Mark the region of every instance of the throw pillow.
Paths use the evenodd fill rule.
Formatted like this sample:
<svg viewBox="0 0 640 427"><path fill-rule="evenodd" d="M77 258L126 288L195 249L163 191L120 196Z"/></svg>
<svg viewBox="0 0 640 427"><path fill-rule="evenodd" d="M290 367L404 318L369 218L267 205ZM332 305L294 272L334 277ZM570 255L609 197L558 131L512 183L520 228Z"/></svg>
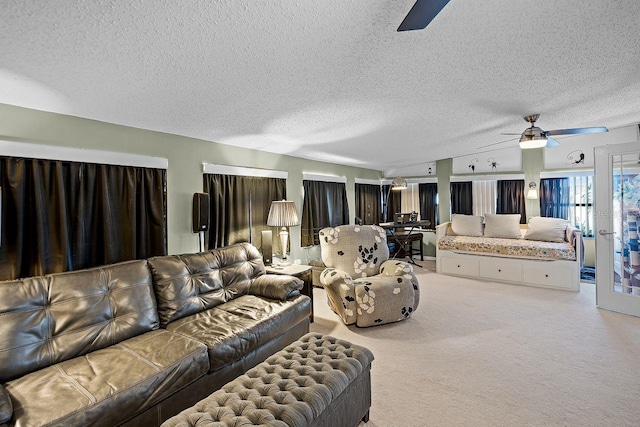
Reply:
<svg viewBox="0 0 640 427"><path fill-rule="evenodd" d="M453 231L454 235L480 237L483 235L483 217L479 216L459 214L454 214L452 218L451 230Z"/></svg>
<svg viewBox="0 0 640 427"><path fill-rule="evenodd" d="M523 237L520 230L520 224L521 214L485 214L485 222L484 237L515 239L519 239Z"/></svg>
<svg viewBox="0 0 640 427"><path fill-rule="evenodd" d="M553 242L564 242L566 229L570 225L567 220L558 218L538 217L534 217L529 220L529 227L524 237L526 240L533 240Z"/></svg>

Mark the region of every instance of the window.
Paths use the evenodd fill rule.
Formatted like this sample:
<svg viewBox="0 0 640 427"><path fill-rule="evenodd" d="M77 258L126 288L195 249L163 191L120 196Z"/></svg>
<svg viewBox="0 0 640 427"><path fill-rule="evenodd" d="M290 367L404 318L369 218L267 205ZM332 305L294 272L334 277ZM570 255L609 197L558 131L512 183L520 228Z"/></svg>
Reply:
<svg viewBox="0 0 640 427"><path fill-rule="evenodd" d="M434 228L439 223L438 212L438 196L437 183L433 182L423 183L419 184L420 210L421 219L431 221L431 228Z"/></svg>
<svg viewBox="0 0 640 427"><path fill-rule="evenodd" d="M419 183L408 183L407 188L401 191L401 212L420 212L420 206Z"/></svg>
<svg viewBox="0 0 640 427"><path fill-rule="evenodd" d="M580 229L585 237L594 237L593 189L593 175L587 175L583 176L575 176L569 177L569 220L576 228Z"/></svg>
<svg viewBox="0 0 640 427"><path fill-rule="evenodd" d="M526 223L526 216L524 190L524 176L519 174L501 175L469 176L451 177L451 214L464 214L482 216L486 214L521 214L521 223ZM461 181L465 179L472 179L469 181Z"/></svg>
<svg viewBox="0 0 640 427"><path fill-rule="evenodd" d="M209 194L210 204L210 226L207 234L207 247L211 249L221 247L240 242L255 242L261 231L271 229L266 225L271 202L275 200L282 200L286 198L286 179L274 177L219 174L205 174L203 187L205 192Z"/></svg>
<svg viewBox="0 0 640 427"><path fill-rule="evenodd" d="M394 213L404 213L417 212L421 220L430 220L432 228L437 225L438 211L438 205L437 178L423 178L413 182L408 182L406 188L400 191L390 191L390 209L386 221L389 222L394 220ZM383 186L388 192L389 186Z"/></svg>
<svg viewBox="0 0 640 427"><path fill-rule="evenodd" d="M497 186L497 180L481 180L479 181L472 181L473 215L483 216L486 214L496 214Z"/></svg>
<svg viewBox="0 0 640 427"><path fill-rule="evenodd" d="M363 224L367 225L378 224L382 216L382 204L381 185L362 183L356 182L355 186L356 208L356 216L361 222Z"/></svg>
<svg viewBox="0 0 640 427"><path fill-rule="evenodd" d="M501 214L520 214L520 224L526 224L527 220L525 197L525 184L524 180L497 180L497 204L496 213Z"/></svg>
<svg viewBox="0 0 640 427"><path fill-rule="evenodd" d="M1 157L0 162L0 185L4 190L2 195L3 241L0 250L0 279L12 279L81 269L123 261L166 254L166 169L31 158Z"/></svg>
<svg viewBox="0 0 640 427"><path fill-rule="evenodd" d="M572 225L580 230L585 237L594 237L593 180L593 171L568 171L566 172L541 172L540 191L540 202L541 216L555 217L567 219Z"/></svg>
<svg viewBox="0 0 640 427"><path fill-rule="evenodd" d="M473 198L472 183L471 181L461 182L452 182L450 184L451 208L451 214L460 214L473 215Z"/></svg>
<svg viewBox="0 0 640 427"><path fill-rule="evenodd" d="M329 227L333 227L349 223L349 213L346 192L346 186L344 182L332 182L311 180L303 179L303 185L304 193L302 219L301 222L301 246L306 246L319 245L319 232L322 228Z"/></svg>

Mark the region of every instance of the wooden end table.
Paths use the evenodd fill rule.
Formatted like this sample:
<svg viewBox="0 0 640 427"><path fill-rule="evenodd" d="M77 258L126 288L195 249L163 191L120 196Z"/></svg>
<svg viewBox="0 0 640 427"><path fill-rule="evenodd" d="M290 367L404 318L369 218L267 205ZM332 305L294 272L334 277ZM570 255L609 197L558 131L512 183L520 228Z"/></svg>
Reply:
<svg viewBox="0 0 640 427"><path fill-rule="evenodd" d="M287 266L265 266L265 269L268 273L293 276L303 280L304 284L301 293L311 298L311 305L310 322L314 321L313 295L312 272L312 266L308 265L291 264Z"/></svg>

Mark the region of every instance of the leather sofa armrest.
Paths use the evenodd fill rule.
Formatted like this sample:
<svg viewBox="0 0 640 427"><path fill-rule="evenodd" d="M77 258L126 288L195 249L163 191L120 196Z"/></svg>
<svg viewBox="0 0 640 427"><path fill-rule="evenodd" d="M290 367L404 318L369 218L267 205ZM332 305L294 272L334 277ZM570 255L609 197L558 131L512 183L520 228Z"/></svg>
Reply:
<svg viewBox="0 0 640 427"><path fill-rule="evenodd" d="M0 384L0 424L6 423L12 418L13 414L13 408L11 400L5 388Z"/></svg>
<svg viewBox="0 0 640 427"><path fill-rule="evenodd" d="M256 295L283 301L295 296L299 295L304 283L302 280L293 276L274 274L264 274L252 280L249 290L249 294Z"/></svg>
<svg viewBox="0 0 640 427"><path fill-rule="evenodd" d="M355 288L352 277L346 272L333 268L327 268L320 274L320 282L325 289L327 294L328 301L333 311L341 317L344 323L348 325L356 323L357 307Z"/></svg>

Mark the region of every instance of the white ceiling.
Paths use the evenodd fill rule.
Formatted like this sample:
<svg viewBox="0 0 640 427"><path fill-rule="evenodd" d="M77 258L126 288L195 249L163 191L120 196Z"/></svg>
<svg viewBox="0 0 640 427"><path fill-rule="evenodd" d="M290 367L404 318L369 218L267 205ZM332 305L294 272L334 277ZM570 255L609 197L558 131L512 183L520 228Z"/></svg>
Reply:
<svg viewBox="0 0 640 427"><path fill-rule="evenodd" d="M414 165L476 152L479 147L508 139L502 132L521 132L527 126L521 116L542 113L538 125L544 129L591 126L618 127L640 122L640 2L636 0L452 0L424 31L395 32L415 0L325 0L319 1L267 0L128 0L74 1L0 0L0 102L307 158L388 171L388 175ZM515 141L490 148L507 147Z"/></svg>

